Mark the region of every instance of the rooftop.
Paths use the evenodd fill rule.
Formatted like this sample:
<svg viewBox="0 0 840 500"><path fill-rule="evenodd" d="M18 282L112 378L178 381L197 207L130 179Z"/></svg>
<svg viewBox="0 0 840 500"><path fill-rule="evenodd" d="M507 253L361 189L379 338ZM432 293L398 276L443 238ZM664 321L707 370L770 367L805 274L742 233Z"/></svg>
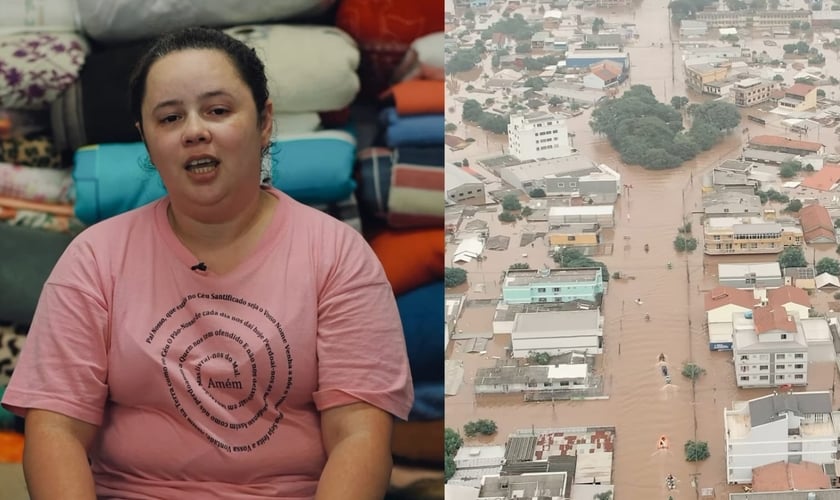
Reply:
<svg viewBox="0 0 840 500"><path fill-rule="evenodd" d="M767 135L759 135L750 139L750 145L756 146L773 147L793 149L815 152L819 151L823 148L822 144L814 142L794 140L783 136Z"/></svg>

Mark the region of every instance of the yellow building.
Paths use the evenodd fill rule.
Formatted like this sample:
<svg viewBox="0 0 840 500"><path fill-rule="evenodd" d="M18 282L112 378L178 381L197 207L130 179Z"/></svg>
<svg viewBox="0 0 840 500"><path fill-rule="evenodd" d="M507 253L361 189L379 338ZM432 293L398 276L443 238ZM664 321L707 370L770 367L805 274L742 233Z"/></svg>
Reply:
<svg viewBox="0 0 840 500"><path fill-rule="evenodd" d="M803 83L797 83L789 88L785 89L785 96L778 103L781 108L787 109L793 111L803 111L816 108L817 102L817 87Z"/></svg>
<svg viewBox="0 0 840 500"><path fill-rule="evenodd" d="M794 226L783 226L776 222L765 221L759 218L714 217L707 220L704 224L704 253L708 255L732 255L773 254L782 252L786 247L802 245L803 239L802 230Z"/></svg>
<svg viewBox="0 0 840 500"><path fill-rule="evenodd" d="M729 70L729 65L714 66L708 63L685 65L686 82L689 87L698 92L703 92L706 84L716 81L725 79Z"/></svg>
<svg viewBox="0 0 840 500"><path fill-rule="evenodd" d="M600 227L596 224L569 224L552 227L551 231L548 235L549 243L552 248L558 246L594 246L599 244L599 239Z"/></svg>

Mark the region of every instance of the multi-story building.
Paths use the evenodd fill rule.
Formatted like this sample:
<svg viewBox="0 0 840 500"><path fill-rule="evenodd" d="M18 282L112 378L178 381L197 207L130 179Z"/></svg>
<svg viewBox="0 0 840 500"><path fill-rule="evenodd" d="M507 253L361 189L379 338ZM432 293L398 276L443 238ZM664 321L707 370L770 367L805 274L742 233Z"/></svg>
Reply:
<svg viewBox="0 0 840 500"><path fill-rule="evenodd" d="M733 340L732 347L736 381L736 386L744 388L767 387L776 387L784 385L807 385L808 377L808 343L801 324L799 312L793 309L789 311L783 306L767 304L754 306L751 311L733 313Z"/></svg>
<svg viewBox="0 0 840 500"><path fill-rule="evenodd" d="M747 10L729 11L712 10L696 12L695 20L705 22L709 28L742 27L751 27L755 29L761 29L777 27L789 27L791 22L795 21L804 22L810 22L811 16L811 10L783 10L779 11Z"/></svg>
<svg viewBox="0 0 840 500"><path fill-rule="evenodd" d="M793 111L803 111L815 108L817 103L817 87L803 83L797 83L785 90L785 96L777 104L782 108Z"/></svg>
<svg viewBox="0 0 840 500"><path fill-rule="evenodd" d="M760 135L749 138L749 145L754 148L763 150L800 155L819 155L825 153L825 147L823 144L810 141L805 141L795 140L784 136L768 135Z"/></svg>
<svg viewBox="0 0 840 500"><path fill-rule="evenodd" d="M780 266L778 262L763 262L761 263L724 263L718 264L718 281L721 286L750 290L758 288L777 288L783 286L784 282L782 275Z"/></svg>
<svg viewBox="0 0 840 500"><path fill-rule="evenodd" d="M821 464L834 464L837 448L838 433L833 422L831 393L827 391L815 392L782 393L769 395L747 401L734 402L732 409L724 409L727 473L727 481L731 484L752 483L752 472L754 468L776 462L797 463L805 461Z"/></svg>
<svg viewBox="0 0 840 500"><path fill-rule="evenodd" d="M703 92L705 85L712 82L725 80L729 70L729 65L714 65L707 63L685 65L686 84L691 88L699 92Z"/></svg>
<svg viewBox="0 0 840 500"><path fill-rule="evenodd" d="M791 226L784 226L777 222L767 222L760 218L752 217L714 217L707 219L704 223L704 252L708 255L740 255L781 253L787 246L798 246L802 244L802 232L800 228Z"/></svg>
<svg viewBox="0 0 840 500"><path fill-rule="evenodd" d="M531 112L533 113L511 115L508 127L508 139L511 154L524 161L539 159L548 159L572 155L566 122L561 116L546 112Z"/></svg>
<svg viewBox="0 0 840 500"><path fill-rule="evenodd" d="M708 27L707 23L700 21L685 19L680 21L680 32L679 30L680 37L705 36L708 31Z"/></svg>
<svg viewBox="0 0 840 500"><path fill-rule="evenodd" d="M741 107L750 107L767 101L770 97L772 86L769 82L765 82L757 78L749 78L738 81L734 84L731 91L734 104Z"/></svg>
<svg viewBox="0 0 840 500"><path fill-rule="evenodd" d="M604 292L605 288L601 268L573 268L532 270L528 269L513 269L506 272L502 288L502 300L508 304L549 303L566 302L577 300L584 300L596 302Z"/></svg>

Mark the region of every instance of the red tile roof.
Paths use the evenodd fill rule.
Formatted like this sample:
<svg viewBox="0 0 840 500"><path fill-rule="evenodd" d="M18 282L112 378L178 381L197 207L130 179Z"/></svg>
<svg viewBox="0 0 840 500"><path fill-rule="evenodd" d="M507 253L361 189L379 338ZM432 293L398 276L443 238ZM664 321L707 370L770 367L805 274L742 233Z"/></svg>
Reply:
<svg viewBox="0 0 840 500"><path fill-rule="evenodd" d="M808 293L804 290L794 286L787 285L774 289L767 290L768 306L770 308L780 308L787 304L792 302L807 307L811 307L811 302Z"/></svg>
<svg viewBox="0 0 840 500"><path fill-rule="evenodd" d="M822 191L830 191L834 185L840 181L840 166L831 166L826 164L818 171L807 177L802 182L802 186Z"/></svg>
<svg viewBox="0 0 840 500"><path fill-rule="evenodd" d="M785 93L802 97L806 96L817 87L803 83L797 83L789 88L785 89Z"/></svg>
<svg viewBox="0 0 840 500"><path fill-rule="evenodd" d="M773 308L769 306L757 306L753 307L753 316L756 334L760 334L779 330L784 332L793 333L797 331L795 323L790 318L786 310L781 306Z"/></svg>
<svg viewBox="0 0 840 500"><path fill-rule="evenodd" d="M783 136L767 135L759 135L750 139L750 145L759 146L785 148L790 148L817 152L823 148L822 144L814 142L794 140Z"/></svg>
<svg viewBox="0 0 840 500"><path fill-rule="evenodd" d="M803 230L803 235L806 242L810 242L821 237L825 237L834 240L836 237L831 217L827 209L818 203L807 205L801 209L799 213L800 223Z"/></svg>
<svg viewBox="0 0 840 500"><path fill-rule="evenodd" d="M718 286L705 294L704 300L706 312L731 304L737 305L745 309L753 308L757 301L754 297L752 292L748 290L743 290L731 287L723 286Z"/></svg>
<svg viewBox="0 0 840 500"><path fill-rule="evenodd" d="M752 489L753 493L783 491L831 489L830 479L819 464L804 461L797 464L781 461L754 468L752 472Z"/></svg>

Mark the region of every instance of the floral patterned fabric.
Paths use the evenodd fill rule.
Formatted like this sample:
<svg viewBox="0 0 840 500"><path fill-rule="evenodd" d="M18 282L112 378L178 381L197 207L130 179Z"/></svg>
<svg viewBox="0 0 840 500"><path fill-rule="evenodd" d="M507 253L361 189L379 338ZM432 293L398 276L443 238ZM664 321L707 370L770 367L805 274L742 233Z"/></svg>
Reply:
<svg viewBox="0 0 840 500"><path fill-rule="evenodd" d="M75 33L26 33L4 36L0 36L0 108L35 109L44 109L77 79L81 67L89 50L88 42L79 34Z"/></svg>

